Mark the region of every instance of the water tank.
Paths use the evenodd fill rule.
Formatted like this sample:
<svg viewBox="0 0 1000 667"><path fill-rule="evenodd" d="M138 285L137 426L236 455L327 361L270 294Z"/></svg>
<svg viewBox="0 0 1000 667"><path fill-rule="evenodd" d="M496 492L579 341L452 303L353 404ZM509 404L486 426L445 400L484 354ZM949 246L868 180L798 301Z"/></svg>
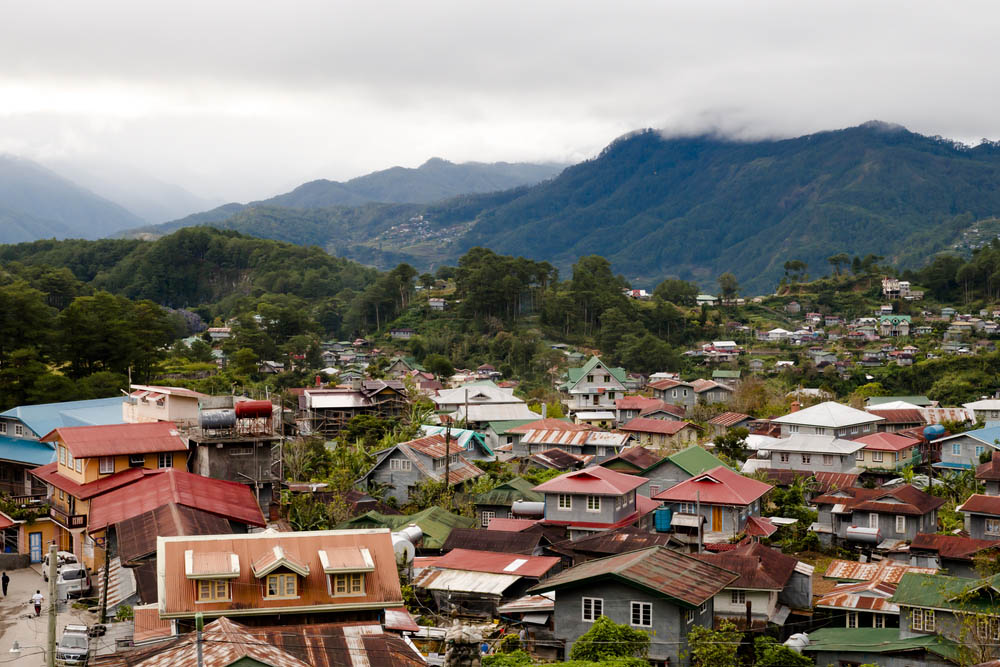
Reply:
<svg viewBox="0 0 1000 667"><path fill-rule="evenodd" d="M655 510L654 519L655 528L657 532L671 532L672 509L668 508L659 508Z"/></svg>
<svg viewBox="0 0 1000 667"><path fill-rule="evenodd" d="M879 544L882 540L879 528L851 526L846 529L846 538L848 541L859 542L869 544Z"/></svg>
<svg viewBox="0 0 1000 667"><path fill-rule="evenodd" d="M235 414L237 418L245 419L252 418L269 418L272 414L273 407L270 401L262 400L251 400L237 403L235 407Z"/></svg>
<svg viewBox="0 0 1000 667"><path fill-rule="evenodd" d="M797 652L801 653L802 649L809 647L810 641L807 633L794 633L784 643L785 646Z"/></svg>
<svg viewBox="0 0 1000 667"><path fill-rule="evenodd" d="M393 534L399 535L404 537L410 541L410 543L415 545L422 539L423 535L422 529L418 526L414 524L410 524Z"/></svg>
<svg viewBox="0 0 1000 667"><path fill-rule="evenodd" d="M515 516L543 516L545 511L545 503L541 501L530 501L518 500L513 503L511 510Z"/></svg>
<svg viewBox="0 0 1000 667"><path fill-rule="evenodd" d="M415 546L408 538L398 533L391 533L391 539L397 563L404 564L412 563L415 553Z"/></svg>
<svg viewBox="0 0 1000 667"><path fill-rule="evenodd" d="M930 441L943 436L946 432L945 427L939 424L935 424L924 427L923 434L926 439Z"/></svg>
<svg viewBox="0 0 1000 667"><path fill-rule="evenodd" d="M236 423L236 412L233 410L217 410L211 411L201 412L199 416L199 424L202 429L225 429L234 427Z"/></svg>

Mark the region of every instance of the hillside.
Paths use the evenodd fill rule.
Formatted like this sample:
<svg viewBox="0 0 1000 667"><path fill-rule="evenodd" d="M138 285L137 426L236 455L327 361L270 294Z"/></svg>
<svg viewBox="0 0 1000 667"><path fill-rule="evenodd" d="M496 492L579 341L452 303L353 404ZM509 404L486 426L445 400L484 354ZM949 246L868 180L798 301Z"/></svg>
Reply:
<svg viewBox="0 0 1000 667"><path fill-rule="evenodd" d="M142 220L119 205L98 196L30 160L0 155L0 243L14 243L44 238L81 238L96 239L142 224Z"/></svg>

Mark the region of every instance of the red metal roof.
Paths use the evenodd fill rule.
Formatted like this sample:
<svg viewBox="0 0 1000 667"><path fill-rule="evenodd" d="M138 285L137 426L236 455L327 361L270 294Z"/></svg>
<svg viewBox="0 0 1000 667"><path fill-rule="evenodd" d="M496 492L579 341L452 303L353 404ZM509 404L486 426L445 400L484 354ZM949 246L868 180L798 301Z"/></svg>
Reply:
<svg viewBox="0 0 1000 667"><path fill-rule="evenodd" d="M1000 480L1000 452L994 451L991 460L977 466L975 475L976 479L981 480L996 481Z"/></svg>
<svg viewBox="0 0 1000 667"><path fill-rule="evenodd" d="M874 415L885 418L885 424L910 424L921 425L925 423L922 413L919 409L888 409L868 408L866 411Z"/></svg>
<svg viewBox="0 0 1000 667"><path fill-rule="evenodd" d="M88 520L88 532L94 532L165 505L172 503L197 509L253 526L265 526L266 522L250 488L240 483L214 479L174 469L164 469L124 487L95 497L91 502Z"/></svg>
<svg viewBox="0 0 1000 667"><path fill-rule="evenodd" d="M661 411L669 413L682 418L686 413L686 409L682 406L676 405L661 401L659 406L652 406L644 409L640 412L640 416L643 416Z"/></svg>
<svg viewBox="0 0 1000 667"><path fill-rule="evenodd" d="M717 505L749 505L772 489L771 485L741 475L724 466L719 466L665 490L654 496L654 500L681 502L698 502Z"/></svg>
<svg viewBox="0 0 1000 667"><path fill-rule="evenodd" d="M57 472L57 463L54 462L29 471L42 481L66 492L80 500L85 500L109 491L132 483L148 475L158 475L160 471L141 468L130 468L86 484L80 484L63 476Z"/></svg>
<svg viewBox="0 0 1000 667"><path fill-rule="evenodd" d="M535 487L534 491L545 493L567 493L597 495L620 495L636 489L648 480L642 477L621 473L598 466L594 466L585 469L564 474Z"/></svg>
<svg viewBox="0 0 1000 667"><path fill-rule="evenodd" d="M956 508L958 511L990 515L995 516L1000 516L1000 496L991 496L980 494L974 494L967 499L962 505Z"/></svg>
<svg viewBox="0 0 1000 667"><path fill-rule="evenodd" d="M647 433L654 433L668 435L673 435L679 432L686 427L699 428L695 425L685 421L665 420L640 417L636 417L620 427L620 430L628 432Z"/></svg>
<svg viewBox="0 0 1000 667"><path fill-rule="evenodd" d="M525 530L536 524L538 520L530 519L494 518L488 524L487 530L492 531L501 531L520 532Z"/></svg>
<svg viewBox="0 0 1000 667"><path fill-rule="evenodd" d="M646 387L657 390L664 390L679 386L685 386L690 387L693 385L677 380L669 379L665 379L654 382L648 383Z"/></svg>
<svg viewBox="0 0 1000 667"><path fill-rule="evenodd" d="M989 540L982 540L956 535L945 535L922 533L918 533L910 543L910 551L919 550L937 552L941 557L956 560L971 561L974 554L987 549L1000 547L1000 542Z"/></svg>
<svg viewBox="0 0 1000 667"><path fill-rule="evenodd" d="M660 462L664 457L660 454L642 446L635 446L624 450L616 456L605 460L602 465L606 466L614 461L619 460L630 464L643 471Z"/></svg>
<svg viewBox="0 0 1000 667"><path fill-rule="evenodd" d="M434 566L438 568L502 574L508 574L538 578L542 577L560 561L559 557L523 555L490 551L485 551L466 549L454 549L437 559Z"/></svg>
<svg viewBox="0 0 1000 667"><path fill-rule="evenodd" d="M777 531L778 527L773 524L770 520L764 517L749 516L744 527L744 532L751 537L769 537Z"/></svg>
<svg viewBox="0 0 1000 667"><path fill-rule="evenodd" d="M909 515L922 515L943 505L945 500L923 492L910 484L888 489L872 489L853 487L840 489L836 493L817 496L812 503L819 505L843 505L846 511L862 511Z"/></svg>
<svg viewBox="0 0 1000 667"><path fill-rule="evenodd" d="M464 451L458 442L457 436L450 438L450 442L446 446L444 434L435 434L402 443L410 448L434 459L441 458L447 454L458 454Z"/></svg>
<svg viewBox="0 0 1000 667"><path fill-rule="evenodd" d="M7 515L1 512L0 513L0 530L10 527L15 525L15 521L13 520Z"/></svg>
<svg viewBox="0 0 1000 667"><path fill-rule="evenodd" d="M914 446L919 446L920 442L917 440L900 434L888 432L881 432L867 435L854 439L855 442L860 442L865 444L865 449L869 450L898 452Z"/></svg>
<svg viewBox="0 0 1000 667"><path fill-rule="evenodd" d="M187 446L181 438L176 425L171 422L144 422L146 423L67 427L57 428L42 438L42 442L59 442L65 445L75 458L89 458L105 456L182 451L187 451Z"/></svg>

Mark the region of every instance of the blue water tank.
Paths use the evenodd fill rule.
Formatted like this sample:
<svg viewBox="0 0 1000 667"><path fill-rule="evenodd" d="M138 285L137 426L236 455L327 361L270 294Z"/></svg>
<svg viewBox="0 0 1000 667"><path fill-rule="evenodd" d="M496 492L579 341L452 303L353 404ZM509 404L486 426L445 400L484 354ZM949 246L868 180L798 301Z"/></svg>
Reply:
<svg viewBox="0 0 1000 667"><path fill-rule="evenodd" d="M654 521L656 532L671 532L672 509L668 508L658 508L654 514Z"/></svg>
<svg viewBox="0 0 1000 667"><path fill-rule="evenodd" d="M942 436L946 433L945 427L939 424L935 424L926 427L923 431L923 436L929 440L933 440Z"/></svg>

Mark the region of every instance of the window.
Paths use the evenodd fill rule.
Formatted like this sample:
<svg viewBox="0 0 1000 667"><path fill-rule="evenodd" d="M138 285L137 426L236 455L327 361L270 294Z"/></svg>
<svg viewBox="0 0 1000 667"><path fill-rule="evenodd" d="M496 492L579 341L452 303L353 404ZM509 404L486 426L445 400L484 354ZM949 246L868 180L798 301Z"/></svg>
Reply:
<svg viewBox="0 0 1000 667"><path fill-rule="evenodd" d="M459 454L451 454L450 457L450 463L453 464L457 464L459 460Z"/></svg>
<svg viewBox="0 0 1000 667"><path fill-rule="evenodd" d="M249 456L254 453L254 449L251 447L234 447L229 449L229 456Z"/></svg>
<svg viewBox="0 0 1000 667"><path fill-rule="evenodd" d="M64 501L65 499L65 495L63 490L61 488L59 491L59 497L60 501Z"/></svg>
<svg viewBox="0 0 1000 667"><path fill-rule="evenodd" d="M495 511L483 511L481 514L481 524L484 528L488 527L489 523L495 516Z"/></svg>
<svg viewBox="0 0 1000 667"><path fill-rule="evenodd" d="M129 456L129 463L130 467L143 467L145 464L145 456L141 454L133 454Z"/></svg>
<svg viewBox="0 0 1000 667"><path fill-rule="evenodd" d="M24 434L24 429L23 425L19 424L15 424L15 435L18 436L23 436Z"/></svg>
<svg viewBox="0 0 1000 667"><path fill-rule="evenodd" d="M607 447L603 446L598 446L597 449L597 456L599 457L603 457L607 456Z"/></svg>
<svg viewBox="0 0 1000 667"><path fill-rule="evenodd" d="M587 512L599 512L601 509L601 496L588 495L587 498Z"/></svg>
<svg viewBox="0 0 1000 667"><path fill-rule="evenodd" d="M389 463L389 469L392 471L411 471L412 467L411 461L407 459L391 459Z"/></svg>
<svg viewBox="0 0 1000 667"><path fill-rule="evenodd" d="M884 452L880 451L872 451L872 462L883 462L884 458Z"/></svg>
<svg viewBox="0 0 1000 667"><path fill-rule="evenodd" d="M878 514L874 512L869 514L869 528L879 528L879 521Z"/></svg>
<svg viewBox="0 0 1000 667"><path fill-rule="evenodd" d="M826 428L822 427L816 427L815 430L815 434L820 435L825 435Z"/></svg>
<svg viewBox="0 0 1000 667"><path fill-rule="evenodd" d="M229 601L230 597L229 580L201 580L197 582L197 602Z"/></svg>
<svg viewBox="0 0 1000 667"><path fill-rule="evenodd" d="M913 609L911 616L911 629L926 632L935 632L935 614L934 610L924 609Z"/></svg>
<svg viewBox="0 0 1000 667"><path fill-rule="evenodd" d="M1000 519L993 519L987 518L985 521L985 533L988 535L1000 535Z"/></svg>
<svg viewBox="0 0 1000 667"><path fill-rule="evenodd" d="M75 463L74 458L69 450L67 450L66 459L66 466L71 469L75 469Z"/></svg>
<svg viewBox="0 0 1000 667"><path fill-rule="evenodd" d="M745 605L746 601L746 590L731 590L731 604L736 605Z"/></svg>
<svg viewBox="0 0 1000 667"><path fill-rule="evenodd" d="M977 458L981 456L984 452L985 450L985 446L980 445L975 447L975 453Z"/></svg>
<svg viewBox="0 0 1000 667"><path fill-rule="evenodd" d="M672 397L676 398L677 396L677 390L675 389L673 390L672 391Z"/></svg>
<svg viewBox="0 0 1000 667"><path fill-rule="evenodd" d="M682 619L685 624L691 624L694 619L694 614L693 610L686 609L682 611Z"/></svg>
<svg viewBox="0 0 1000 667"><path fill-rule="evenodd" d="M686 514L696 514L696 505L691 503L680 503L679 506L678 512Z"/></svg>
<svg viewBox="0 0 1000 667"><path fill-rule="evenodd" d="M865 432L869 432L871 429L871 424L866 424L864 425L863 426L863 431Z"/></svg>
<svg viewBox="0 0 1000 667"><path fill-rule="evenodd" d="M857 434L859 431L859 427L855 425L850 428L850 433L853 434Z"/></svg>
<svg viewBox="0 0 1000 667"><path fill-rule="evenodd" d="M293 597L297 595L297 580L295 574L287 573L269 574L266 579L266 597L270 598L279 597Z"/></svg>
<svg viewBox="0 0 1000 667"><path fill-rule="evenodd" d="M846 615L846 628L858 628L858 612L848 612Z"/></svg>
<svg viewBox="0 0 1000 667"><path fill-rule="evenodd" d="M707 610L707 602L704 602L699 606L698 615L705 614Z"/></svg>
<svg viewBox="0 0 1000 667"><path fill-rule="evenodd" d="M158 454L158 468L171 468L173 463L172 459L173 457L172 453L168 452L162 452Z"/></svg>
<svg viewBox="0 0 1000 667"><path fill-rule="evenodd" d="M659 493L659 492L661 488L659 485L650 485L649 489L649 493L651 497L654 496Z"/></svg>
<svg viewBox="0 0 1000 667"><path fill-rule="evenodd" d="M599 598L594 598L584 597L582 600L582 620L586 622L592 622L603 615L603 599Z"/></svg>
<svg viewBox="0 0 1000 667"><path fill-rule="evenodd" d="M631 601L631 625L638 627L651 627L652 603Z"/></svg>
<svg viewBox="0 0 1000 667"><path fill-rule="evenodd" d="M559 494L558 497L558 506L557 504L559 510L572 510L572 496L568 494Z"/></svg>
<svg viewBox="0 0 1000 667"><path fill-rule="evenodd" d="M823 464L828 466L833 465L834 461L834 456L830 455L823 455Z"/></svg>
<svg viewBox="0 0 1000 667"><path fill-rule="evenodd" d="M790 459L790 455L786 452L783 452L779 454L779 456L780 462L784 463L788 463Z"/></svg>
<svg viewBox="0 0 1000 667"><path fill-rule="evenodd" d="M512 444L513 442L513 436L507 435L506 438L506 444Z"/></svg>
<svg viewBox="0 0 1000 667"><path fill-rule="evenodd" d="M100 457L99 462L99 474L110 474L114 472L114 457Z"/></svg>
<svg viewBox="0 0 1000 667"><path fill-rule="evenodd" d="M508 510L506 518L510 519L515 518L515 516L513 512Z"/></svg>
<svg viewBox="0 0 1000 667"><path fill-rule="evenodd" d="M364 573L345 573L331 575L333 582L333 596L356 596L365 594L364 577Z"/></svg>
<svg viewBox="0 0 1000 667"><path fill-rule="evenodd" d="M809 454L801 454L801 460L803 464L807 464L811 463L811 455Z"/></svg>
<svg viewBox="0 0 1000 667"><path fill-rule="evenodd" d="M0 421L0 434L6 434L7 432L7 422L5 421Z"/></svg>
<svg viewBox="0 0 1000 667"><path fill-rule="evenodd" d="M796 425L792 424L794 425L789 425L789 432L792 433L798 433L799 431L799 425Z"/></svg>
<svg viewBox="0 0 1000 667"><path fill-rule="evenodd" d="M955 455L961 455L961 447L960 443L953 443L952 446L952 454Z"/></svg>
<svg viewBox="0 0 1000 667"><path fill-rule="evenodd" d="M587 382L589 383L593 383L594 381L594 377L592 374L587 376Z"/></svg>
<svg viewBox="0 0 1000 667"><path fill-rule="evenodd" d="M444 457L439 459L435 459L433 463L434 470L435 469L439 469L444 467L445 465L445 461Z"/></svg>
<svg viewBox="0 0 1000 667"><path fill-rule="evenodd" d="M59 449L59 463L62 465L66 465L66 453L67 455L66 448L60 444Z"/></svg>
<svg viewBox="0 0 1000 667"><path fill-rule="evenodd" d="M75 469L77 473L82 473L83 469L83 460L79 458L75 459Z"/></svg>
<svg viewBox="0 0 1000 667"><path fill-rule="evenodd" d="M898 514L895 518L895 530L897 534L905 534L906 530L906 517Z"/></svg>

